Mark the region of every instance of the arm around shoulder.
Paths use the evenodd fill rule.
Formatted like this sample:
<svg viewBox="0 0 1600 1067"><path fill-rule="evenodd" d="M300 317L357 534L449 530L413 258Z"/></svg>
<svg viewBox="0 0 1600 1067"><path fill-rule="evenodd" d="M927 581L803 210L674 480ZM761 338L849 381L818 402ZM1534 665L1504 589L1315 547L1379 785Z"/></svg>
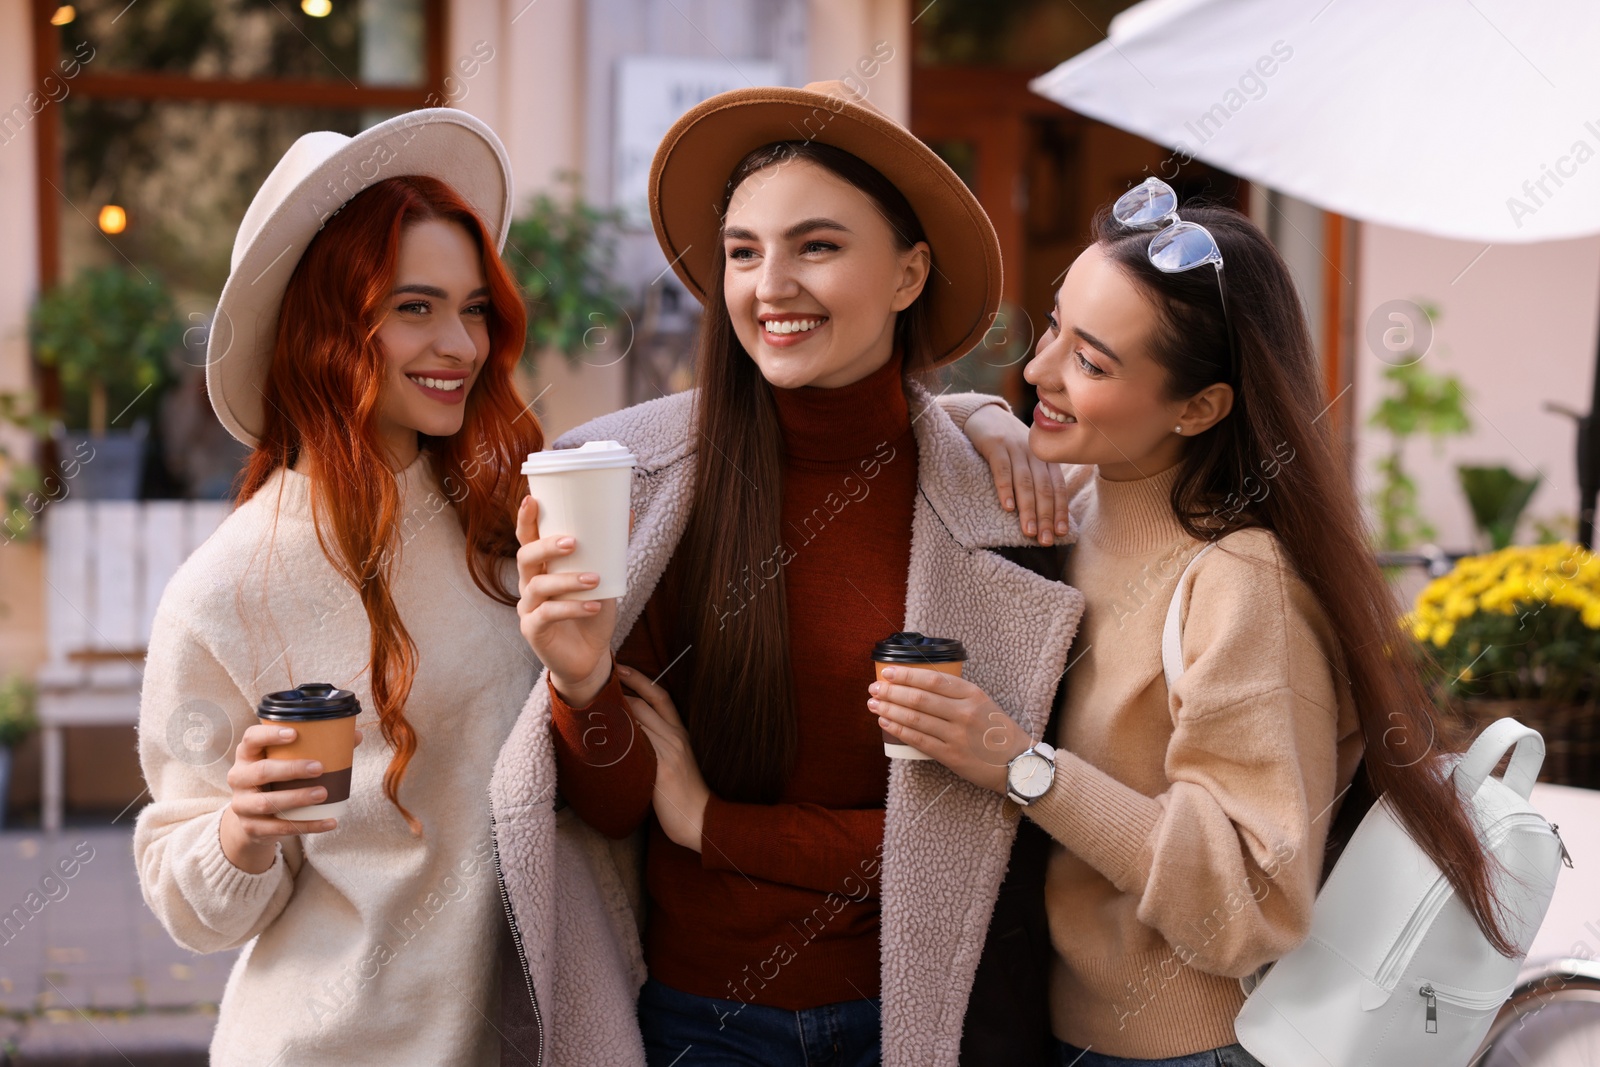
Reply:
<svg viewBox="0 0 1600 1067"><path fill-rule="evenodd" d="M957 427L964 431L968 419L978 411L991 405L998 405L1011 415L1010 404L1001 397L973 392L958 394L942 394L936 398L936 402L950 417Z"/></svg>

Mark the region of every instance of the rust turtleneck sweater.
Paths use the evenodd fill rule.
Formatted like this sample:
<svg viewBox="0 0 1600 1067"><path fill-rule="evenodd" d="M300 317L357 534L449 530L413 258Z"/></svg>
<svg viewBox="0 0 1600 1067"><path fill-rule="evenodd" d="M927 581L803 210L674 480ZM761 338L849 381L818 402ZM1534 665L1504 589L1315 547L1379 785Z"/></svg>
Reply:
<svg viewBox="0 0 1600 1067"><path fill-rule="evenodd" d="M870 657L874 642L903 627L917 461L898 355L868 378L841 388L773 389L785 447L782 493L784 578L798 733L797 759L778 804L735 803L713 796L705 813L700 854L671 842L650 812L656 759L645 733L632 724L615 674L589 708L572 709L552 690L554 735L562 794L582 818L604 833L621 838L648 818L646 959L652 976L670 987L700 995L797 1010L879 994L878 874L888 770L876 721L865 709L866 688L875 677ZM678 645L679 562L674 559L618 653L619 662L661 680L688 722L691 662ZM605 753L595 739L633 737L621 759Z"/></svg>

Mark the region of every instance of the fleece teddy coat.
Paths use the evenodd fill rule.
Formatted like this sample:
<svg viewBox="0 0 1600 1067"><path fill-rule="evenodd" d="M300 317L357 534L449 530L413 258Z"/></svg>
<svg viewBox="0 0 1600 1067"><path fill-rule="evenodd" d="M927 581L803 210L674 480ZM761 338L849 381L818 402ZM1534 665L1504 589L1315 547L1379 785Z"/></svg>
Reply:
<svg viewBox="0 0 1600 1067"><path fill-rule="evenodd" d="M634 1007L645 975L639 932L642 904L640 837L610 842L567 809L557 810L549 694L541 678L499 757L489 789L503 884L535 1006L533 1032L508 1033L508 1042L552 1067L624 1067L645 1063ZM1084 604L1079 591L1010 561L988 549L1029 545L1015 516L998 506L989 467L926 389L906 383L918 449L918 494L914 508L904 628L961 639L970 653L965 673L1036 739L1043 732ZM890 771L881 875L881 965L884 1063L889 1067L955 1067L967 1000L1018 825L999 794L972 785L933 761L895 761ZM690 515L696 447L691 392L656 400L596 420L561 438L556 447L574 447L590 440L619 440L635 453L627 592L619 603L614 649L633 627L676 548ZM525 1000L506 1019L529 1015Z"/></svg>

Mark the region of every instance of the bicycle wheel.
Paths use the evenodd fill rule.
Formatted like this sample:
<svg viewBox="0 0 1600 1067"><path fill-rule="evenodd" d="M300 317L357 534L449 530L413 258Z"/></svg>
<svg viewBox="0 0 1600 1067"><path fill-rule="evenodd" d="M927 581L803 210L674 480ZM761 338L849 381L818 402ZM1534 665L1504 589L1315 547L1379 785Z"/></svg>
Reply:
<svg viewBox="0 0 1600 1067"><path fill-rule="evenodd" d="M1520 984L1497 1015L1472 1067L1600 1067L1600 962L1564 958Z"/></svg>

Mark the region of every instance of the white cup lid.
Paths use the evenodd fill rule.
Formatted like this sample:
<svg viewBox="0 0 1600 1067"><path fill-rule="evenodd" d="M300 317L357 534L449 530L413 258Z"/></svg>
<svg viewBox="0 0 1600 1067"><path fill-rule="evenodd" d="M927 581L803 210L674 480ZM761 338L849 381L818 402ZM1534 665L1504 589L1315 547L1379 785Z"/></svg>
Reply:
<svg viewBox="0 0 1600 1067"><path fill-rule="evenodd" d="M529 454L521 469L523 475L556 473L568 471L634 467L636 463L634 455L618 441L590 441L575 449L556 449Z"/></svg>

